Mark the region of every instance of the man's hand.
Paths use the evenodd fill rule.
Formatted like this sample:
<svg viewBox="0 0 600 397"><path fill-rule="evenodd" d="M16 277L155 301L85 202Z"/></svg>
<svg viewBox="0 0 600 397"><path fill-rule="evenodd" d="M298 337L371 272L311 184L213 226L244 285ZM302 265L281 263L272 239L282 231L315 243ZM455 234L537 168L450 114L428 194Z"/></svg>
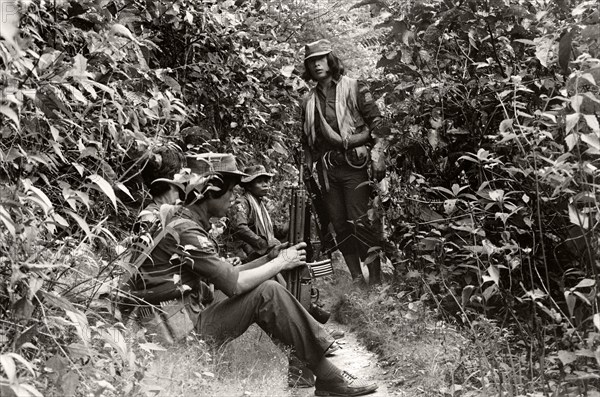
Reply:
<svg viewBox="0 0 600 397"><path fill-rule="evenodd" d="M280 253L281 251L289 246L289 243L287 242L278 245L272 248L268 253L268 259L271 260L275 259Z"/></svg>
<svg viewBox="0 0 600 397"><path fill-rule="evenodd" d="M297 267L306 265L306 252L305 248L307 246L305 242L302 242L297 244L286 249L280 251L278 257L285 260L285 264L283 270L290 270Z"/></svg>
<svg viewBox="0 0 600 397"><path fill-rule="evenodd" d="M236 256L236 257L225 258L227 259L225 260L231 264L231 265L236 266L243 264L240 258Z"/></svg>

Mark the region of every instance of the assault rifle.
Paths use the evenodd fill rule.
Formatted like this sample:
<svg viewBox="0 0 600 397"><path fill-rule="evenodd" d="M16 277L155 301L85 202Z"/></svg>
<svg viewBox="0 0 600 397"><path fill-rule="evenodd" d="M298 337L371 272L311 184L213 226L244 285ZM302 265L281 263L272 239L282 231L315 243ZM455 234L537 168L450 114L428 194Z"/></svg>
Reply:
<svg viewBox="0 0 600 397"><path fill-rule="evenodd" d="M300 185L291 188L290 211L290 222L288 240L291 245L304 241L307 245L307 267L297 268L287 272L286 277L287 288L312 315L323 323L327 321L325 313L319 313L320 309L312 303L312 297L319 294L311 285L313 278L326 276L333 273L330 258L319 262L313 262L315 255L315 248L311 237L312 233L312 209L315 208L317 215L315 226L320 239L318 253L322 255L325 247L333 248L335 244L333 236L325 234L324 229L328 228L329 220L316 182L313 177L307 178L304 171L302 152L299 152L299 160L300 178L304 181L304 186Z"/></svg>

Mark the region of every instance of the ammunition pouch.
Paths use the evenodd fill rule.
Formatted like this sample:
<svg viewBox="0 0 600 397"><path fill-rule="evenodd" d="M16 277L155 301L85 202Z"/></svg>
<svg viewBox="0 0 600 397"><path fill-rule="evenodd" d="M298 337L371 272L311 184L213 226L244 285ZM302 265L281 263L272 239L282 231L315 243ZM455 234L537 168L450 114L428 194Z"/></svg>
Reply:
<svg viewBox="0 0 600 397"><path fill-rule="evenodd" d="M181 299L175 299L161 302L155 305L147 305L138 308L137 318L150 334L155 334L158 339L165 344L169 345L184 339L190 332L194 330L200 314L204 307L197 299L197 296L190 294Z"/></svg>

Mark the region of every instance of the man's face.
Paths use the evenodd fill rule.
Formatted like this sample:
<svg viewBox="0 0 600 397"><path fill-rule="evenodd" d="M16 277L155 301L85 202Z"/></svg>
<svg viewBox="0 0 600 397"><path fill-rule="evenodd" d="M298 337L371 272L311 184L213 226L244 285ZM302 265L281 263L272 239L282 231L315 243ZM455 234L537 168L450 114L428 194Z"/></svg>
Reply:
<svg viewBox="0 0 600 397"><path fill-rule="evenodd" d="M225 194L217 198L212 198L208 199L207 204L208 213L210 217L216 217L220 218L226 216L230 207L234 204L234 195L233 191L234 187L232 184Z"/></svg>
<svg viewBox="0 0 600 397"><path fill-rule="evenodd" d="M269 193L270 189L270 178L267 176L260 176L255 179L249 184L248 189L253 196L260 197L264 197Z"/></svg>
<svg viewBox="0 0 600 397"><path fill-rule="evenodd" d="M311 75L316 81L320 81L329 77L331 72L327 60L327 55L323 55L323 56L311 58L307 61L307 65L309 69Z"/></svg>

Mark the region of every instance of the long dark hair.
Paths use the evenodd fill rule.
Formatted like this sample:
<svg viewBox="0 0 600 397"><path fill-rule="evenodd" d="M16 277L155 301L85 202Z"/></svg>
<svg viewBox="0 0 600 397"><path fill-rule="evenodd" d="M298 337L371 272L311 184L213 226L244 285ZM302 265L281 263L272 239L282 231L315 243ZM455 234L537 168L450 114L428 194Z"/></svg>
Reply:
<svg viewBox="0 0 600 397"><path fill-rule="evenodd" d="M343 64L341 60L336 56L332 52L326 55L328 66L332 74L333 80L339 80L340 77L345 74L345 69ZM310 72L308 65L308 60L304 60L304 72L302 75L303 79L308 82L314 80Z"/></svg>
<svg viewBox="0 0 600 397"><path fill-rule="evenodd" d="M154 150L143 168L141 174L144 183L153 197L159 196L165 193L170 189L170 185L165 182L152 183L155 179L161 178L172 179L176 173L180 171L186 164L185 156L181 150L172 146L163 146Z"/></svg>

